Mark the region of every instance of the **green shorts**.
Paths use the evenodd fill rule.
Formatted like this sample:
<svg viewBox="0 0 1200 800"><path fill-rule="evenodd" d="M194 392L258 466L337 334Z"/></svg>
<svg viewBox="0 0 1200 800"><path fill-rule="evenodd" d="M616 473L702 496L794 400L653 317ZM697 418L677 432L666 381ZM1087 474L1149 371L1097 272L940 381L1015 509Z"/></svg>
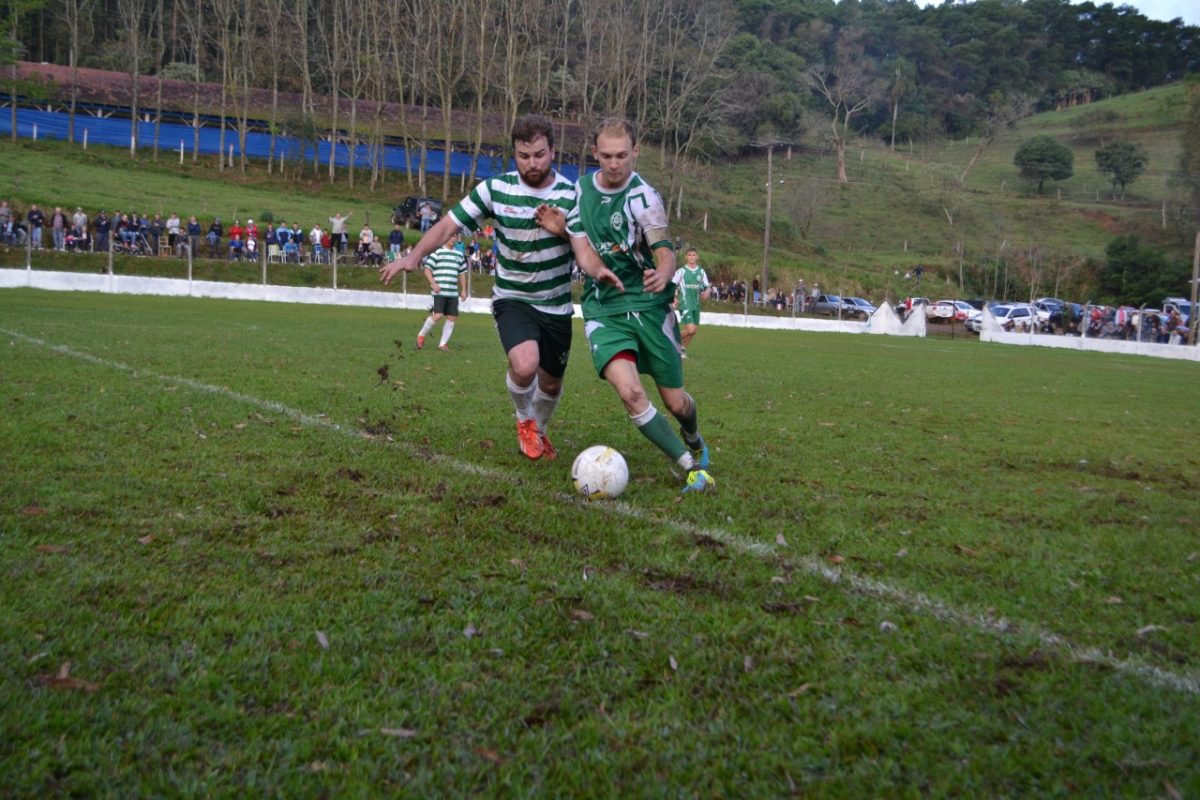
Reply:
<svg viewBox="0 0 1200 800"><path fill-rule="evenodd" d="M662 388L683 388L683 372L679 331L676 316L667 305L656 308L620 315L601 317L585 321L585 333L588 340L594 366L601 378L606 365L620 352L629 351L636 355L638 372L648 375Z"/></svg>
<svg viewBox="0 0 1200 800"><path fill-rule="evenodd" d="M694 325L698 326L700 321L700 308L681 308L679 311L679 323L682 325Z"/></svg>

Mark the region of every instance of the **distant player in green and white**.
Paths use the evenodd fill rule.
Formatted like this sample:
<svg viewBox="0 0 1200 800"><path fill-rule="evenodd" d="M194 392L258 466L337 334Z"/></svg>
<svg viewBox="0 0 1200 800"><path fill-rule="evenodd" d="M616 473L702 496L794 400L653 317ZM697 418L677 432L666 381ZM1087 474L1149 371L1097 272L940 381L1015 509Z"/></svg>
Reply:
<svg viewBox="0 0 1200 800"><path fill-rule="evenodd" d="M582 304L585 327L596 372L613 386L638 430L688 474L683 492L705 491L716 484L708 472L709 451L700 433L695 399L684 388L678 325L671 307L676 263L661 196L632 169L639 153L634 126L623 118L603 120L593 133L593 153L602 169L577 181L577 205L567 217L567 228L578 264L587 275ZM639 374L651 376L666 407L681 425L682 440L651 402ZM620 280L619 284L597 280L606 268Z"/></svg>
<svg viewBox="0 0 1200 800"><path fill-rule="evenodd" d="M686 265L676 270L672 282L676 289L675 305L679 313L679 320L681 332L682 358L687 358L686 351L697 331L700 319L700 300L709 298L711 291L711 285L705 271L698 263L698 251L690 246L686 251Z"/></svg>
<svg viewBox="0 0 1200 800"><path fill-rule="evenodd" d="M457 320L460 299L466 300L466 259L454 246L457 237L452 235L445 240L442 246L432 253L424 260L423 271L430 284L433 295L433 305L431 313L424 322L417 337L417 349L423 349L426 337L436 323L446 317L438 349L446 352Z"/></svg>
<svg viewBox="0 0 1200 800"><path fill-rule="evenodd" d="M561 218L575 204L575 187L552 168L555 155L552 123L541 115L527 115L517 120L511 132L517 170L485 180L428 231L414 247L412 253L381 268L381 280L387 284L401 270L412 271L421 258L454 232L477 231L488 217L496 221L497 262L492 307L497 331L508 358L506 385L515 410L519 449L529 459L553 459L558 454L545 431L559 401L571 345L573 305L571 295L572 249L562 225L556 233L540 226L539 218L549 209L558 209Z"/></svg>

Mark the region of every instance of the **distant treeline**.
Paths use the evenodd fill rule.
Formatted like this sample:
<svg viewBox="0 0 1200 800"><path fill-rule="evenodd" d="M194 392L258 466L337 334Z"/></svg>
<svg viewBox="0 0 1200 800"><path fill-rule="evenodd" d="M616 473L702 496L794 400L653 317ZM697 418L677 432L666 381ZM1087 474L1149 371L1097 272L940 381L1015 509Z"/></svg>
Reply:
<svg viewBox="0 0 1200 800"><path fill-rule="evenodd" d="M334 99L334 127L358 129L368 141L384 120L358 118L358 100L441 108L447 138L453 113L473 115L477 137L497 135L483 120L510 120L520 111L535 110L586 123L605 113L625 113L677 157L736 151L756 141L798 141L835 123L845 133L867 133L894 143L934 136L986 133L1015 101L1032 110L1066 106L1174 81L1200 68L1200 27L1150 20L1131 7L1051 0L983 0L922 8L912 2L875 0L498 0L11 0L0 17L0 35L17 46L3 56L164 76L227 86L220 102L234 120L250 111L236 106L255 88L302 94L320 125L330 125L324 95ZM251 116L276 120L277 109L256 107Z"/></svg>

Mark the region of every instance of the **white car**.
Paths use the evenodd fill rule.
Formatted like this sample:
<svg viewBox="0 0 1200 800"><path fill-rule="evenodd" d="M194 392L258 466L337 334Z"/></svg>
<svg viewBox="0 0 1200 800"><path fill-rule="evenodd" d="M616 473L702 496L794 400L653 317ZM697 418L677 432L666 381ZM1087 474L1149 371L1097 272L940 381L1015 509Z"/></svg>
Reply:
<svg viewBox="0 0 1200 800"><path fill-rule="evenodd" d="M990 311L997 322L1004 330L1022 332L1034 330L1037 324L1037 317L1035 308L1027 304L1011 304L993 306Z"/></svg>

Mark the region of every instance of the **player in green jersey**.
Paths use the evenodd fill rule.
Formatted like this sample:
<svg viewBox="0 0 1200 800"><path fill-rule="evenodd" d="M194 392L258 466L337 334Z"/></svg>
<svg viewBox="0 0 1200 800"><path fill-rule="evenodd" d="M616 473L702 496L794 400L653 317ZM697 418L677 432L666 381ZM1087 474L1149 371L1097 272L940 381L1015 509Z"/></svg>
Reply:
<svg viewBox="0 0 1200 800"><path fill-rule="evenodd" d="M698 251L693 247L689 247L685 252L686 264L675 272L672 282L676 288L675 305L678 311L682 339L681 343L682 347L681 358L687 358L686 351L697 331L700 318L700 301L709 297L711 293L711 286L707 274L698 263Z"/></svg>
<svg viewBox="0 0 1200 800"><path fill-rule="evenodd" d="M633 170L639 152L634 127L625 119L605 119L593 133L593 153L602 169L577 181L577 202L567 218L567 229L577 261L587 275L582 304L586 331L596 372L613 386L638 430L688 474L684 492L705 491L716 484L708 471L709 451L700 433L695 400L684 388L678 325L671 307L675 258L661 196ZM682 440L657 410L642 384L640 373L651 376L667 408L681 425ZM620 280L620 285L595 280L607 268Z"/></svg>

